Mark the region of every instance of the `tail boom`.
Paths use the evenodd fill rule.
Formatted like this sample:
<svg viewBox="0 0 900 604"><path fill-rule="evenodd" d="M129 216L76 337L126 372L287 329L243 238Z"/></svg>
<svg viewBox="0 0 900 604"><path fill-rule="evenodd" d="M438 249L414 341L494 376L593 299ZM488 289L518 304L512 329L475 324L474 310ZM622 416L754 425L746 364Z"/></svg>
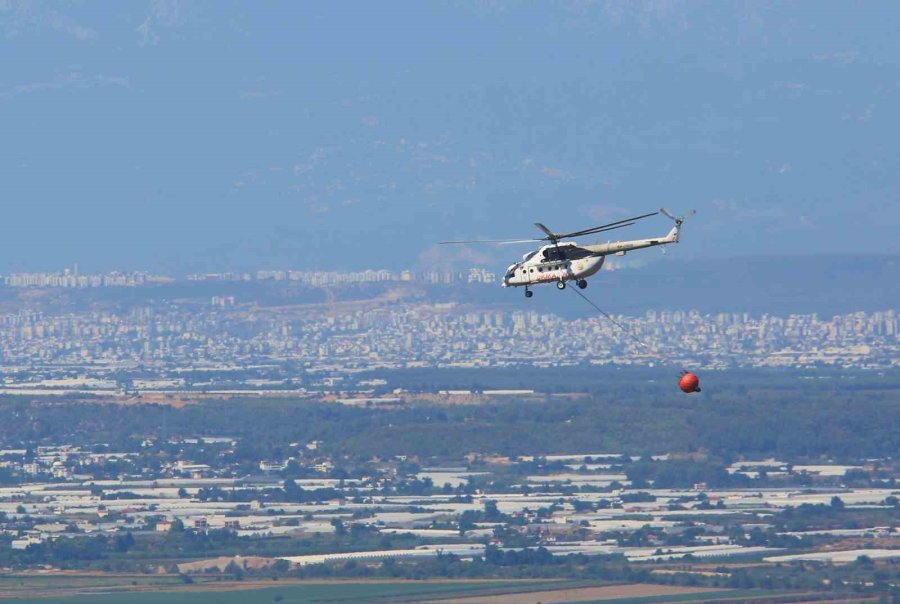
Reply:
<svg viewBox="0 0 900 604"><path fill-rule="evenodd" d="M623 241L581 246L597 255L603 255L601 256L616 254L623 255L627 252L630 251L679 242L680 225L676 225L668 234L662 237L646 239Z"/></svg>

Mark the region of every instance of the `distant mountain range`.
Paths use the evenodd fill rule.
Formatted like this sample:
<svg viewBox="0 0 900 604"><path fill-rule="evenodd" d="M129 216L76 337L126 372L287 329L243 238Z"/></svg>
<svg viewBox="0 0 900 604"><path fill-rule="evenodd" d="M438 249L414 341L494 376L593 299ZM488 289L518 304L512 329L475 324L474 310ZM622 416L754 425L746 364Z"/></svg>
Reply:
<svg viewBox="0 0 900 604"><path fill-rule="evenodd" d="M88 2L0 2L0 35L7 57L0 86L0 152L3 158L4 235L0 273L36 270L79 262L83 270L102 272L133 267L169 274L274 266L311 266L357 270L371 265L399 270L437 254L490 255L491 249L434 250L440 240L540 236L532 222L569 232L666 207L675 211L700 210L687 226L681 253L699 258L738 254L899 253L900 191L900 12L876 2L566 1L410 2L388 9L381 3L286 2L251 10L241 2L116 2L116 12ZM610 237L654 237L669 230L669 222L661 217Z"/></svg>

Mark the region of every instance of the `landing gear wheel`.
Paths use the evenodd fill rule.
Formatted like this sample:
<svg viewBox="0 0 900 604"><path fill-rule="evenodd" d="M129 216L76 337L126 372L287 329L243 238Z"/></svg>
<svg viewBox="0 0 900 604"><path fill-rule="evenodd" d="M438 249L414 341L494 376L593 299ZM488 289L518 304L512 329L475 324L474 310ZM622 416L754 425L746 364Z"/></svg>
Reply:
<svg viewBox="0 0 900 604"><path fill-rule="evenodd" d="M566 283L563 281L559 281L556 283L556 287L560 290L564 290L566 287Z"/></svg>
<svg viewBox="0 0 900 604"><path fill-rule="evenodd" d="M527 298L531 298L533 295L533 291L527 290L526 288L525 293L525 297Z"/></svg>
<svg viewBox="0 0 900 604"><path fill-rule="evenodd" d="M582 279L577 281L577 285L580 289L584 289L588 286L588 282L584 279Z"/></svg>

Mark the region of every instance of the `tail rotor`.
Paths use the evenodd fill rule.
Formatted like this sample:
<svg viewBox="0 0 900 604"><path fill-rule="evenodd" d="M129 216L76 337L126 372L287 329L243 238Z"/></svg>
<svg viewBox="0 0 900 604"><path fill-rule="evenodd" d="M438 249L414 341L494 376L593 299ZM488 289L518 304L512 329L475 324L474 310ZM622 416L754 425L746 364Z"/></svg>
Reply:
<svg viewBox="0 0 900 604"><path fill-rule="evenodd" d="M660 208L660 213L661 213L675 222L676 226L681 226L686 219L692 217L698 212L695 208L691 210L685 214L679 217L677 217L666 208Z"/></svg>
<svg viewBox="0 0 900 604"><path fill-rule="evenodd" d="M666 208L660 208L660 213L661 213L670 219L675 223L675 227L670 232L668 236L668 241L676 243L679 242L680 232L681 227L685 220L695 215L698 212L694 209L681 216L676 216Z"/></svg>

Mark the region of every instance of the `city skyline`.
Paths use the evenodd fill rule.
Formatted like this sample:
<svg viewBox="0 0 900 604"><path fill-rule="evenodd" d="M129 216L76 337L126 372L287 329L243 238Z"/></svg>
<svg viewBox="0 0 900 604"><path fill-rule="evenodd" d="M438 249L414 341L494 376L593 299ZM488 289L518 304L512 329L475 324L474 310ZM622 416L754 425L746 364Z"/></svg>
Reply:
<svg viewBox="0 0 900 604"><path fill-rule="evenodd" d="M0 356L14 374L26 366L39 373L42 367L69 371L76 367L92 376L142 367L164 377L181 367L235 367L292 364L312 370L331 370L341 374L382 369L420 367L458 367L563 366L581 363L650 366L672 363L708 369L735 367L835 367L882 369L898 366L900 355L900 314L892 309L871 313L858 312L821 319L816 315L753 316L749 313L701 314L695 311L648 311L641 316L617 316L617 325L600 316L574 320L528 310L507 311L452 303L399 303L335 312L326 305L318 309L305 306L266 308L250 304L236 305L234 297L214 296L205 302L159 302L117 314L100 310L60 314L20 312L0 315Z"/></svg>

